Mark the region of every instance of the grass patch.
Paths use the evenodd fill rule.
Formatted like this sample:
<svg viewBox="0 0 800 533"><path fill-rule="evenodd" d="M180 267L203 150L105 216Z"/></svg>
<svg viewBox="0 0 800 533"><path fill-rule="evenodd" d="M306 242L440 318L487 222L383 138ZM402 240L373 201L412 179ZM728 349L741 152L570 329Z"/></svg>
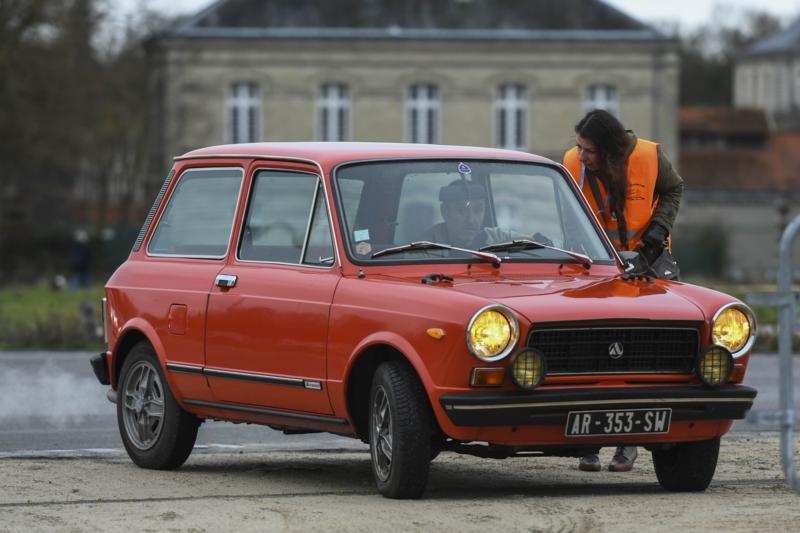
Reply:
<svg viewBox="0 0 800 533"><path fill-rule="evenodd" d="M0 349L28 349L37 348L60 349L86 349L103 348L102 338L97 336L97 326L101 324L100 307L100 300L103 296L103 287L98 285L87 289L71 290L66 289L55 290L45 285L14 285L0 288Z"/></svg>

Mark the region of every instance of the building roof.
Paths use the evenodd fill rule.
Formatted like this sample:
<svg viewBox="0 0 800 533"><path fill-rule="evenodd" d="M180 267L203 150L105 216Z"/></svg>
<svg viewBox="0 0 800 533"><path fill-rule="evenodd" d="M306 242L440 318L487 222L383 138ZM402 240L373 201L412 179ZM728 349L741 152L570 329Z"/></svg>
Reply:
<svg viewBox="0 0 800 533"><path fill-rule="evenodd" d="M682 107L679 111L679 126L681 134L690 133L696 134L698 133L728 136L733 135L748 135L765 136L769 134L769 129L765 112L759 109L739 109L724 107Z"/></svg>
<svg viewBox="0 0 800 533"><path fill-rule="evenodd" d="M763 39L757 42L743 52L743 57L765 55L800 54L800 18L799 18L784 31Z"/></svg>
<svg viewBox="0 0 800 533"><path fill-rule="evenodd" d="M182 21L166 35L176 37L261 38L334 38L464 40L668 40L661 33L600 0L286 0L217 0L199 13Z"/></svg>

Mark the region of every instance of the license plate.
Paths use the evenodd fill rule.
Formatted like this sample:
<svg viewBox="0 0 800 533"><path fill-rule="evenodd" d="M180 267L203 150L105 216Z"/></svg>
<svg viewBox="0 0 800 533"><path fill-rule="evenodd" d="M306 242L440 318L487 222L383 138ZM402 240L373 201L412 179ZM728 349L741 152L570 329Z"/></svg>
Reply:
<svg viewBox="0 0 800 533"><path fill-rule="evenodd" d="M672 409L667 408L658 409L642 409L599 411L573 411L568 413L565 435L570 437L608 435L630 435L667 433L669 429Z"/></svg>

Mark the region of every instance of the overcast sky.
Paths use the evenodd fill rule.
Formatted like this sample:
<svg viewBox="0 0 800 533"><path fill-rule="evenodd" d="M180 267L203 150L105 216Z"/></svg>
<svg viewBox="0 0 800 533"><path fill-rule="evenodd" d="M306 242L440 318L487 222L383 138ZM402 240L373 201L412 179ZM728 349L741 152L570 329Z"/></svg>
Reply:
<svg viewBox="0 0 800 533"><path fill-rule="evenodd" d="M767 10L776 14L792 18L800 15L800 3L796 0L670 0L666 1L644 0L604 0L607 2L644 21L657 21L676 20L686 27L696 26L709 19L717 6L726 5L738 10L754 9ZM211 4L213 0L109 0L113 4L118 4L124 12L129 12L142 3L170 15L193 13ZM324 1L337 1L335 0L320 0Z"/></svg>

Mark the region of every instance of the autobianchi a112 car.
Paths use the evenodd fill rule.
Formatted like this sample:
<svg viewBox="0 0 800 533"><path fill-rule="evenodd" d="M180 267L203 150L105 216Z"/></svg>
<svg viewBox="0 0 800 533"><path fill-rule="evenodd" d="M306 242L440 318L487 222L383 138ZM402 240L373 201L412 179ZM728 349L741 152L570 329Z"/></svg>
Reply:
<svg viewBox="0 0 800 533"><path fill-rule="evenodd" d="M431 460L444 450L498 458L520 455L578 456L599 445L639 445L651 451L658 482L669 491L703 491L714 477L721 436L750 409L756 391L742 384L755 334L754 316L744 304L725 294L687 284L631 276L563 166L533 155L496 149L396 144L322 143L266 143L203 148L178 157L127 259L108 280L103 307L108 349L92 359L93 369L117 406L119 431L129 456L141 468L176 469L190 456L201 421L211 419L262 424L289 432L332 432L369 442L377 491L392 498L419 497L425 489Z"/></svg>

